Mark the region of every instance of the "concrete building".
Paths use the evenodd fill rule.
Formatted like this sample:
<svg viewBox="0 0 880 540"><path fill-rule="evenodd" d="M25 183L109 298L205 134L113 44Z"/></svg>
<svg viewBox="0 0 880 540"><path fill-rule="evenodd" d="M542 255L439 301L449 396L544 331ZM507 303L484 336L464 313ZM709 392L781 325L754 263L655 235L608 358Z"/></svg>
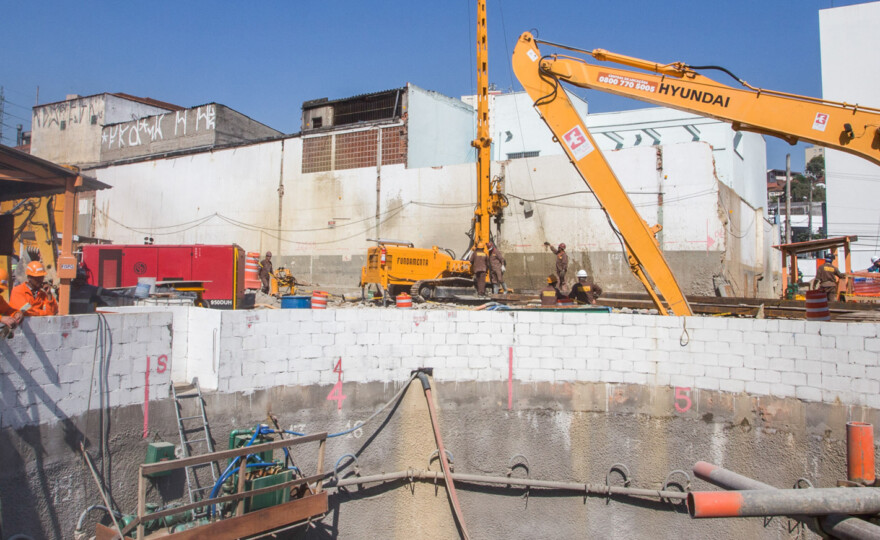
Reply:
<svg viewBox="0 0 880 540"><path fill-rule="evenodd" d="M880 59L874 54L863 54L864 51L875 51L880 45L880 38L876 31L880 22L880 2L870 2L849 6L819 10L823 99L880 107ZM865 269L871 264L870 257L880 255L880 210L877 203L880 199L880 167L858 157L828 149L825 156L829 236L858 235L860 240L853 246L852 265L853 269Z"/></svg>
<svg viewBox="0 0 880 540"><path fill-rule="evenodd" d="M473 110L459 101L408 83L406 87L330 101L325 98L303 103L302 134L302 174L402 164L409 168L434 167L475 161L475 152L470 146L458 144L473 137Z"/></svg>
<svg viewBox="0 0 880 540"><path fill-rule="evenodd" d="M69 95L64 101L34 106L32 115L31 154L56 163L80 166L88 166L101 163L102 133L105 125L127 122L134 118L139 119L149 116L183 110L182 107L149 98L142 98L120 93L105 93L84 97Z"/></svg>
<svg viewBox="0 0 880 540"><path fill-rule="evenodd" d="M163 243L238 243L250 251L274 250L281 264L290 264L299 278L329 286L357 287L368 238L400 238L422 246L440 245L461 254L467 247L467 232L476 195L473 161L473 110L461 102L409 85L404 88L341 100L308 102L304 105L302 134L278 140L240 144L232 148L104 165L89 172L115 188L97 198L96 234L119 243L136 243L148 235ZM760 136L734 133L727 124L665 109L648 109L588 117L610 162L646 221L665 227L658 238L688 294L715 294L714 277L727 279L741 296L774 296L775 259L769 250L776 236L764 218L764 146ZM510 201L498 240L508 256L508 285L536 290L551 261L543 241L567 242L575 267L588 269L613 290L640 290L620 249L619 241L575 169L571 167L533 109L524 106L521 93L494 97L497 109L508 111L497 116L495 130L512 136L493 151L507 156L539 156L493 162L493 174L506 178L506 193ZM251 195L245 205L239 199L243 182Z"/></svg>
<svg viewBox="0 0 880 540"><path fill-rule="evenodd" d="M251 119L240 113L220 104L210 103L205 105L147 116L119 123L108 123L103 126L100 137L100 161L106 163L151 156L156 156L197 149L209 149L242 142L281 137L282 133Z"/></svg>

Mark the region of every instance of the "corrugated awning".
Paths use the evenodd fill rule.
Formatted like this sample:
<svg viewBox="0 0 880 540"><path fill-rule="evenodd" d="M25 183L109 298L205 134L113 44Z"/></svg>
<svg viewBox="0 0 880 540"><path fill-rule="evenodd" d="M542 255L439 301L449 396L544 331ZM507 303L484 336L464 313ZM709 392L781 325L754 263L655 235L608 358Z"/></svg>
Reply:
<svg viewBox="0 0 880 540"><path fill-rule="evenodd" d="M77 192L100 190L112 187L93 178L81 175L77 170L67 168L4 145L0 145L0 201L16 200L31 197L38 197L63 193L68 179L82 176L82 184L76 187Z"/></svg>

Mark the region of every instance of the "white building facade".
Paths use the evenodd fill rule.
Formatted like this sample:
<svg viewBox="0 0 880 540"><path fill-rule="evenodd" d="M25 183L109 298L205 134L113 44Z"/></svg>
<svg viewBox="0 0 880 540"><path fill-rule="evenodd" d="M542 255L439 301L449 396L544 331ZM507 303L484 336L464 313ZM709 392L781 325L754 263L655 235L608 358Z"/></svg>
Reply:
<svg viewBox="0 0 880 540"><path fill-rule="evenodd" d="M880 107L880 57L876 53L880 45L880 1L819 11L820 31L823 99ZM852 266L854 270L867 268L871 263L869 258L880 254L880 167L858 157L829 149L825 155L826 177L826 193L829 236L857 235L860 239L853 247Z"/></svg>

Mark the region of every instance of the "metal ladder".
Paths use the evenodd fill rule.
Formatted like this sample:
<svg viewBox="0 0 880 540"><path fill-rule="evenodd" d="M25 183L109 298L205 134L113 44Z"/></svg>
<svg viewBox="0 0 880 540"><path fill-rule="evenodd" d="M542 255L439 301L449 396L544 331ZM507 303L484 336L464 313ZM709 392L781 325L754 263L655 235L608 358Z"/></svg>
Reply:
<svg viewBox="0 0 880 540"><path fill-rule="evenodd" d="M215 452L214 445L211 439L205 405L197 378L193 378L192 384L177 386L172 382L171 389L175 404L177 423L183 457L187 457ZM207 463L185 467L188 494L191 504L208 498L205 492L209 492L216 483L220 475L219 464L215 461ZM183 401L196 400L195 414L184 415ZM199 474L199 469L209 468L212 481L210 485L204 486L208 479L207 474ZM205 451L200 452L192 447L203 443ZM199 434L203 436L193 439L187 439L187 435ZM190 421L201 420L200 424ZM187 427L188 421L192 427Z"/></svg>

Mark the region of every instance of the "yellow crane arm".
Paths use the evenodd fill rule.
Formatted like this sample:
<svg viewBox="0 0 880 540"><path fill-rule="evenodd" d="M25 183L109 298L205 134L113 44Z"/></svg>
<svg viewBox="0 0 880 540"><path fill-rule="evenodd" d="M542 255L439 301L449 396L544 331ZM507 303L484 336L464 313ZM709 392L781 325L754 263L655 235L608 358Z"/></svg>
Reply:
<svg viewBox="0 0 880 540"><path fill-rule="evenodd" d="M623 238L634 274L643 283L661 314L673 313L680 316L693 314L687 300L670 269L656 240L655 233L640 216L565 93L554 79L541 72L542 59L534 39L528 31L520 37L513 55L513 67L515 75L533 100L538 111L584 180L614 223ZM666 303L664 307L654 288Z"/></svg>
<svg viewBox="0 0 880 540"><path fill-rule="evenodd" d="M733 129L756 132L780 138L792 144L803 141L857 155L880 166L880 109L757 88L739 79L744 88L731 87L703 76L684 63L661 64L617 54L600 49L589 51L580 51L600 61L620 64L645 70L651 73L636 72L612 66L590 64L581 58L559 55L553 55L540 59L540 68L548 77L557 78L575 86L603 91L732 123Z"/></svg>

